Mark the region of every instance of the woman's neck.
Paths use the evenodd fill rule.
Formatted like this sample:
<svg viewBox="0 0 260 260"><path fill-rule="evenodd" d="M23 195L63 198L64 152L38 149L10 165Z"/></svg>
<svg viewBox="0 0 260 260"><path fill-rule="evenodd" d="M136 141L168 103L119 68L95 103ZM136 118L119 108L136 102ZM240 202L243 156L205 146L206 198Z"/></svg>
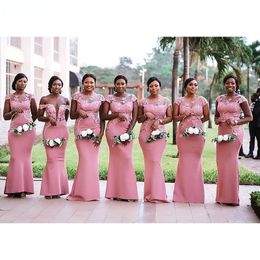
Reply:
<svg viewBox="0 0 260 260"><path fill-rule="evenodd" d="M20 95L24 94L24 90L16 90L15 93L16 95Z"/></svg>
<svg viewBox="0 0 260 260"><path fill-rule="evenodd" d="M159 98L159 94L150 94L149 97L151 99L158 99Z"/></svg>
<svg viewBox="0 0 260 260"><path fill-rule="evenodd" d="M192 99L196 97L196 94L194 93L186 93L185 97L189 99Z"/></svg>
<svg viewBox="0 0 260 260"><path fill-rule="evenodd" d="M87 96L91 96L92 95L94 91L93 90L89 91L82 90L84 91L82 93Z"/></svg>
<svg viewBox="0 0 260 260"><path fill-rule="evenodd" d="M124 91L123 93L115 93L114 95L118 97L124 97L125 95Z"/></svg>

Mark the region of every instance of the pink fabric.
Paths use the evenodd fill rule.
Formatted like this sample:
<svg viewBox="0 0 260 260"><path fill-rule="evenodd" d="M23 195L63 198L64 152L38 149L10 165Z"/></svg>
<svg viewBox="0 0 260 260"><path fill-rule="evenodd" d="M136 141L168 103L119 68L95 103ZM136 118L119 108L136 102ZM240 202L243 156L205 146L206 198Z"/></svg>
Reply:
<svg viewBox="0 0 260 260"><path fill-rule="evenodd" d="M79 158L76 176L75 176L71 193L68 197L68 200L74 201L77 200L89 201L94 200L99 200L100 196L99 183L98 161L99 155L99 146L94 146L93 140L88 140L80 139L75 141L77 147ZM73 96L73 99L77 101L78 107L88 113L88 117L84 119L80 118L76 120L74 129L75 137L83 130L90 129L94 131L95 135L100 135L100 128L99 109L104 98L103 96L95 93L90 97L88 97L82 93L78 93Z"/></svg>
<svg viewBox="0 0 260 260"><path fill-rule="evenodd" d="M147 120L142 123L139 136L139 142L143 152L144 158L144 201L151 202L168 202L166 193L165 182L161 162L162 158L166 145L166 138L162 138L162 139L151 142L150 143L146 142L152 131L151 126L153 122L152 120ZM145 112L150 112L154 114L158 119L163 119L166 115L166 111L170 104L169 100L161 96L160 96L157 103L150 103L146 98L141 101L141 106L143 106ZM160 125L159 130L166 131L164 125Z"/></svg>
<svg viewBox="0 0 260 260"><path fill-rule="evenodd" d="M238 138L234 141L217 143L216 148L216 155L218 174L217 187L216 202L224 203L228 203L239 204L239 175L238 156L241 145L243 142L243 128L241 125L235 126L230 126L225 123L218 124L218 135L230 134L232 133L236 134ZM239 119L241 110L240 104L247 101L242 95L238 95L233 99L229 100L225 95L217 96L218 105L217 109L220 115L220 120L223 119L223 121L229 118L232 119Z"/></svg>
<svg viewBox="0 0 260 260"><path fill-rule="evenodd" d="M33 176L32 165L32 149L36 136L36 131L34 127L31 131L24 132L20 135L18 135L13 132L14 128L15 128L26 123L31 123L32 119L30 105L32 95L26 93L21 96L16 95L12 94L6 97L6 100L10 100L11 109L19 108L23 108L23 113L17 113L15 117L11 121L10 128L8 134L8 139L10 150L10 158L8 171L6 181L5 190L4 194L8 194L24 192L27 194L33 194L34 192Z"/></svg>
<svg viewBox="0 0 260 260"><path fill-rule="evenodd" d="M68 131L66 127L65 112L68 107L69 106L63 105L60 106L57 111L53 104L48 104L44 105L40 105L40 109L45 109L47 116L52 116L57 121L57 126L53 126L48 122L46 122L43 131L43 139L65 138L66 140L60 147L56 147L50 148L49 146L45 146L47 160L42 179L41 189L40 194L46 196L63 195L69 193L68 179L66 167L65 162L65 154L67 142L69 136Z"/></svg>
<svg viewBox="0 0 260 260"><path fill-rule="evenodd" d="M127 117L129 121L121 121L116 118L110 121L109 122L106 129L106 136L109 148L109 161L106 191L105 198L115 198L137 200L138 198L136 179L133 163L132 157L133 147L133 141L125 145L121 144L114 144L113 141L114 136L116 136L125 133L129 124L131 120L133 107L133 103L136 99L135 95L127 94L127 98L119 98L112 95L107 97L106 101L110 103L110 110L113 112L117 112L124 113Z"/></svg>
<svg viewBox="0 0 260 260"><path fill-rule="evenodd" d="M203 129L203 124L201 118L203 115L203 106L207 103L206 99L200 96L197 96L193 104L191 106L184 97L178 99L174 102L179 106L180 115L188 112L194 113L194 116L187 117L187 118L180 122L178 126L176 140L179 154L179 158L174 188L173 197L173 201L178 202L200 203L204 203L204 184L202 171L201 158L204 147L205 142L205 138L201 135L197 135L183 136L185 129L193 126L198 127Z"/></svg>

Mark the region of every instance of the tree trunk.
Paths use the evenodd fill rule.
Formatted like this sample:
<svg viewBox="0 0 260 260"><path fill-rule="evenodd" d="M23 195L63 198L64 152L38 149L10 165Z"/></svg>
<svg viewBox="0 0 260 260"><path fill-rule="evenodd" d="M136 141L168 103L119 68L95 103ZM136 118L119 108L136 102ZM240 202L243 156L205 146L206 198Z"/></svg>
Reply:
<svg viewBox="0 0 260 260"><path fill-rule="evenodd" d="M210 116L209 114L208 128L212 128L212 118L211 120L212 112L211 114L212 108L212 94L213 86L216 80L217 76L216 72L213 77L213 79L209 87L209 95L208 99L209 105Z"/></svg>
<svg viewBox="0 0 260 260"><path fill-rule="evenodd" d="M183 81L183 85L184 87L184 83L187 78L189 78L189 59L190 61L189 55L190 57L189 52L189 37L183 37L184 56L184 64ZM184 88L182 88L182 96L184 96Z"/></svg>
<svg viewBox="0 0 260 260"><path fill-rule="evenodd" d="M247 70L247 98L250 103L250 69L248 65Z"/></svg>

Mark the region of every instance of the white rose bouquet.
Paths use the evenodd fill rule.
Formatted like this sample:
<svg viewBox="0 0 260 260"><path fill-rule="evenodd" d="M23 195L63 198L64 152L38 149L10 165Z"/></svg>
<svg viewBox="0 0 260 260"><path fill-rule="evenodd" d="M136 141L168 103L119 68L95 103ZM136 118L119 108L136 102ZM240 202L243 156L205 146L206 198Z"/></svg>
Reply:
<svg viewBox="0 0 260 260"><path fill-rule="evenodd" d="M211 140L214 142L220 143L223 142L228 142L236 140L237 135L236 137L236 135L232 133L233 134L229 134L219 135Z"/></svg>
<svg viewBox="0 0 260 260"><path fill-rule="evenodd" d="M76 136L76 140L84 139L89 140L94 140L94 143L99 144L100 142L100 138L93 133L95 132L91 129L88 129L80 131L78 135Z"/></svg>
<svg viewBox="0 0 260 260"><path fill-rule="evenodd" d="M55 138L53 139L47 139L43 140L43 144L52 148L57 147L63 146L62 145L65 141L67 139L63 138Z"/></svg>
<svg viewBox="0 0 260 260"><path fill-rule="evenodd" d="M183 135L183 136L196 135L200 135L205 136L205 133L201 128L194 126L190 127L189 127L184 130Z"/></svg>
<svg viewBox="0 0 260 260"><path fill-rule="evenodd" d="M113 144L126 144L130 142L130 141L134 139L134 134L131 132L127 133L125 133L118 136L114 136L113 142L115 143Z"/></svg>
<svg viewBox="0 0 260 260"><path fill-rule="evenodd" d="M32 129L37 125L33 122L29 123L26 123L22 125L21 125L14 129L14 133L20 135L25 132L32 130Z"/></svg>
<svg viewBox="0 0 260 260"><path fill-rule="evenodd" d="M169 135L168 133L164 131L160 131L159 129L152 131L149 137L146 141L147 142L151 142L161 139L165 137L168 137Z"/></svg>

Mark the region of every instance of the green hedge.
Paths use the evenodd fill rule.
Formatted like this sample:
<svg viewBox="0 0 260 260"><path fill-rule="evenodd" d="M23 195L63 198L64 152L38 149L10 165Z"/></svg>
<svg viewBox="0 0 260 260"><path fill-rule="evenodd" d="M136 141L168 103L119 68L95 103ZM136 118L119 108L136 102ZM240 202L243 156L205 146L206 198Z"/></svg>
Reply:
<svg viewBox="0 0 260 260"><path fill-rule="evenodd" d="M258 217L260 220L260 191L253 191L255 192L251 192L250 197L251 202L251 206Z"/></svg>

